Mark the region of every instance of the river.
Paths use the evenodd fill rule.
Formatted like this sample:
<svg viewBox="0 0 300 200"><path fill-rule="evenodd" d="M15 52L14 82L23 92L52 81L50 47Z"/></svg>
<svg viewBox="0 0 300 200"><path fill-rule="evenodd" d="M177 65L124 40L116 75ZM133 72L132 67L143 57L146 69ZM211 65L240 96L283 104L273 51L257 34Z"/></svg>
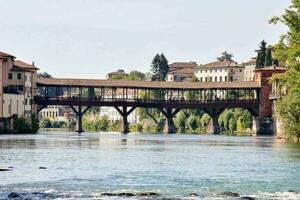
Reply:
<svg viewBox="0 0 300 200"><path fill-rule="evenodd" d="M20 199L151 199L239 199L219 194L228 191L237 193L241 196L249 196L258 199L300 199L300 170L300 145L280 142L271 137L238 137L207 135L191 135L177 134L173 135L153 134L132 134L84 133L80 135L69 133L50 132L33 135L0 135L0 169L7 169L11 171L0 171L0 199L7 199L11 193ZM160 194L152 196L131 196L143 192L154 192Z"/></svg>

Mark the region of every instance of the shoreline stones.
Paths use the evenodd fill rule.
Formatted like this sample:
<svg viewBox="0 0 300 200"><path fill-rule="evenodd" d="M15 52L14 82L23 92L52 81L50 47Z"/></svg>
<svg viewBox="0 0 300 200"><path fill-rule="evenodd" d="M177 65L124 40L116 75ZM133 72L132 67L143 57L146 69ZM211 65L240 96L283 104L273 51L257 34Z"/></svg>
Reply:
<svg viewBox="0 0 300 200"><path fill-rule="evenodd" d="M117 193L111 192L108 192L100 194L103 196L112 196L127 197L131 197L136 196L140 197L155 196L159 196L161 195L155 192L140 192L136 193L132 192L115 192Z"/></svg>
<svg viewBox="0 0 300 200"><path fill-rule="evenodd" d="M221 196L234 197L239 197L241 196L237 193L226 191L227 192L222 192L217 195L217 196Z"/></svg>

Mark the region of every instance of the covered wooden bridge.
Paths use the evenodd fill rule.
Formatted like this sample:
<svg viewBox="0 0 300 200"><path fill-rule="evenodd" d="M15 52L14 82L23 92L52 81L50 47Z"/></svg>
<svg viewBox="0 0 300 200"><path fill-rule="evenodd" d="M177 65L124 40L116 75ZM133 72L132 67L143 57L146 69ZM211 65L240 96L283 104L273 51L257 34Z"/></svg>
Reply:
<svg viewBox="0 0 300 200"><path fill-rule="evenodd" d="M218 118L221 112L227 108L243 108L250 111L254 118L258 118L261 100L260 93L261 88L258 82L169 82L147 81L108 80L79 79L39 78L37 80L37 89L35 98L35 102L38 106L38 112L42 109L49 105L61 105L70 106L76 114L78 119L78 132L82 132L82 116L88 109L94 106L100 107L103 106L109 106L114 107L120 113L123 118L123 133L129 132L127 117L134 109L139 107L146 108L157 108L166 118L165 131L171 133L176 131L173 121L173 117L182 109L202 109L212 117L214 129L214 133L220 133L218 122Z"/></svg>

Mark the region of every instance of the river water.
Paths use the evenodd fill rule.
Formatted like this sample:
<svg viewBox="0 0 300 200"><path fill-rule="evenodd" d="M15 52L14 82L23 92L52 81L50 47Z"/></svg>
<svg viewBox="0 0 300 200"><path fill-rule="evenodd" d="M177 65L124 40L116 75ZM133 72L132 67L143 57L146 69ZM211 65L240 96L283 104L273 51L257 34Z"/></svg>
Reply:
<svg viewBox="0 0 300 200"><path fill-rule="evenodd" d="M8 199L9 194L13 192L22 199L144 199L239 199L234 197L222 196L219 194L226 191L236 192L241 196L249 196L258 199L300 199L300 180L300 145L280 142L271 137L237 137L206 135L191 135L131 134L84 133L80 135L69 133L42 133L35 135L0 135L0 169L8 169L12 171L0 171L0 199ZM138 196L126 197L119 193L138 193L141 192L157 192L159 196ZM107 197L102 193L110 193ZM194 196L188 195L194 192Z"/></svg>

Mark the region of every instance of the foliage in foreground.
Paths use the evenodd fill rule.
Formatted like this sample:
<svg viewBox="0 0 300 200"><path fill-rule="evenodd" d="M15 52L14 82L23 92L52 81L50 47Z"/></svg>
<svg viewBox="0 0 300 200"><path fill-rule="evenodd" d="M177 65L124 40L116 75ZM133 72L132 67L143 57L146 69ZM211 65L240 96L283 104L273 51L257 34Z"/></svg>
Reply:
<svg viewBox="0 0 300 200"><path fill-rule="evenodd" d="M287 34L281 36L280 40L274 47L274 55L281 65L287 66L289 70L285 74L280 76L278 75L273 76L272 81L276 80L279 81L280 86L284 86L287 88L288 94L278 101L276 105L276 110L280 119L282 119L284 131L287 137L287 138L300 137L300 0L292 0L292 5L284 12L286 13L279 17L274 17L269 21L272 23L282 23L288 27L288 31Z"/></svg>

